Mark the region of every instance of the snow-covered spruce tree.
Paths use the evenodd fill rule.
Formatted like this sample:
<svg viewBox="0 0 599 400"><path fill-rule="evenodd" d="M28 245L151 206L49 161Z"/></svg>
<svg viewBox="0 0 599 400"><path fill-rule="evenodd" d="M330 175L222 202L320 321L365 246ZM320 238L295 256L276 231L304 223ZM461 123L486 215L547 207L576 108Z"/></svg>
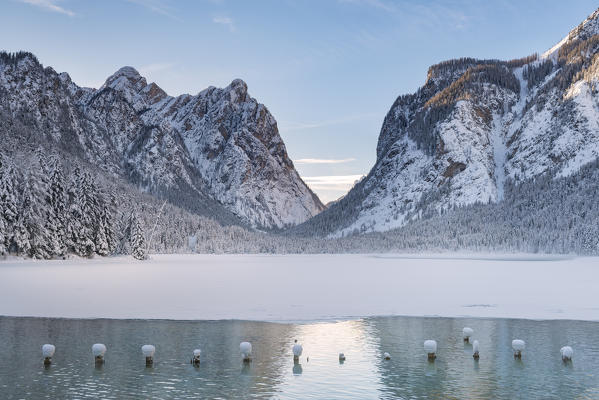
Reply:
<svg viewBox="0 0 599 400"><path fill-rule="evenodd" d="M110 250L108 240L106 236L106 230L104 224L104 220L100 220L95 233L95 238L94 242L95 248L96 253L102 256L106 256L106 255L110 254Z"/></svg>
<svg viewBox="0 0 599 400"><path fill-rule="evenodd" d="M66 201L67 201L64 176L61 163L57 156L53 156L51 160L50 181L46 196L46 200L49 204L49 208L47 226L50 236L50 246L53 255L60 257L64 257L67 251L66 242L66 228L65 224L66 212Z"/></svg>
<svg viewBox="0 0 599 400"><path fill-rule="evenodd" d="M110 254L110 249L109 240L106 234L107 232L107 225L110 225L110 221L107 220L107 216L105 208L105 200L103 194L97 185L94 179L88 176L87 189L90 196L91 204L90 215L91 213L91 218L90 222L94 233L94 241L96 253L103 256Z"/></svg>
<svg viewBox="0 0 599 400"><path fill-rule="evenodd" d="M0 255L2 255L3 256L7 254L6 237L7 236L5 220L1 215L0 218Z"/></svg>
<svg viewBox="0 0 599 400"><path fill-rule="evenodd" d="M15 251L17 255L29 255L31 248L31 244L29 238L29 233L26 227L25 220L21 217L16 222L13 226L14 230L11 248Z"/></svg>
<svg viewBox="0 0 599 400"><path fill-rule="evenodd" d="M29 173L24 180L22 199L22 206L19 212L19 216L16 224L14 241L17 249L17 254L29 256L35 258L50 258L46 244L48 237L44 224L43 216L40 214L38 200L35 196L34 181L35 178Z"/></svg>
<svg viewBox="0 0 599 400"><path fill-rule="evenodd" d="M40 147L36 152L36 157L31 164L28 172L25 176L25 181L24 186L28 188L31 199L31 204L29 212L30 222L28 228L32 247L31 250L31 256L37 258L52 258L54 254L55 238L49 228L49 220L51 213L51 207L48 199L48 195L50 184L50 170L48 165L48 161Z"/></svg>
<svg viewBox="0 0 599 400"><path fill-rule="evenodd" d="M101 219L108 247L108 253L111 254L115 252L117 245L117 241L115 232L117 201L116 195L113 189L110 189L108 193L104 195L104 199L100 217Z"/></svg>
<svg viewBox="0 0 599 400"><path fill-rule="evenodd" d="M6 221L4 216L3 203L0 197L0 255L6 255L8 246L7 239L8 233L6 227ZM0 191L3 184L5 168L4 169L5 162L3 157L0 152Z"/></svg>
<svg viewBox="0 0 599 400"><path fill-rule="evenodd" d="M69 187L69 206L67 232L67 242L70 250L76 254L83 257L89 257L93 255L96 249L94 243L93 210L93 206L87 182L87 174L82 172L77 165L74 170L74 174Z"/></svg>
<svg viewBox="0 0 599 400"><path fill-rule="evenodd" d="M130 247L130 232L131 228L130 223L130 214L126 213L120 206L116 213L114 222L115 230L114 228L115 236L115 248L114 252L117 254L131 254Z"/></svg>
<svg viewBox="0 0 599 400"><path fill-rule="evenodd" d="M68 205L65 214L65 244L69 253L75 252L79 242L80 220L80 211L78 207L78 203L76 202L77 194L77 187L81 172L78 166L76 164L73 169L73 173L68 183L66 192Z"/></svg>
<svg viewBox="0 0 599 400"><path fill-rule="evenodd" d="M3 156L0 156L0 217L3 221L2 247L7 252L9 251L14 238L15 226L18 216L18 206L17 179L14 166L10 160Z"/></svg>
<svg viewBox="0 0 599 400"><path fill-rule="evenodd" d="M131 214L130 233L130 241L131 255L135 258L139 260L143 260L147 258L145 238L144 237L144 233L142 229L140 221L136 213Z"/></svg>

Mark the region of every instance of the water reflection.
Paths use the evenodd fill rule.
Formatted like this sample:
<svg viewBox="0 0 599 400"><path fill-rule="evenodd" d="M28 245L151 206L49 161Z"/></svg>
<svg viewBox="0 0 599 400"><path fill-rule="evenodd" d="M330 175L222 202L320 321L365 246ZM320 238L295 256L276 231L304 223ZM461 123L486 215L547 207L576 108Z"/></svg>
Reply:
<svg viewBox="0 0 599 400"><path fill-rule="evenodd" d="M371 398L395 399L456 398L482 399L491 398L572 398L599 399L599 339L596 334L599 324L590 322L389 317L359 320L295 325L236 321L158 321L64 320L0 317L0 388L3 398L215 398ZM89 353L90 344L104 342L109 349L105 364L95 365ZM475 329L473 338L480 341L480 361L472 359L472 344L463 342L461 332L466 325ZM147 369L139 348L144 342L156 345L155 365ZM40 346L44 343L55 343L56 351L52 365L46 368L41 360ZM421 344L428 337L438 342L437 360L429 362ZM246 364L241 361L238 343L248 340L253 344L253 362ZM526 340L527 346L521 360L514 360L510 341L516 337ZM563 363L558 350L567 343L576 349L574 362ZM189 352L198 347L202 348L202 366L189 363ZM303 355L294 363L292 349L295 338L304 345ZM346 363L340 363L338 356L342 351L347 357ZM386 351L392 355L390 361L381 357Z"/></svg>
<svg viewBox="0 0 599 400"><path fill-rule="evenodd" d="M413 318L381 318L368 321L374 329L373 334L379 338L380 351L395 350L403 361L400 365L383 364L379 366L384 397L393 398L425 398L434 396L464 398L578 398L599 398L582 394L599 386L599 380L594 372L599 365L599 342L597 337L591 338L592 332L599 324L590 322L465 319ZM562 365L559 350L564 343L576 343L579 349L575 363L584 362L585 366L574 365L569 370ZM472 357L472 347L462 341L459 335L463 326L471 326L476 330L473 340L479 339L481 358L476 362ZM438 357L434 363L421 362L426 357L421 349L421 340L424 336L434 338L439 342ZM522 360L514 359L511 349L511 340L516 337L526 337L527 347Z"/></svg>
<svg viewBox="0 0 599 400"><path fill-rule="evenodd" d="M299 363L295 363L292 369L294 375L301 375L303 371L302 365Z"/></svg>

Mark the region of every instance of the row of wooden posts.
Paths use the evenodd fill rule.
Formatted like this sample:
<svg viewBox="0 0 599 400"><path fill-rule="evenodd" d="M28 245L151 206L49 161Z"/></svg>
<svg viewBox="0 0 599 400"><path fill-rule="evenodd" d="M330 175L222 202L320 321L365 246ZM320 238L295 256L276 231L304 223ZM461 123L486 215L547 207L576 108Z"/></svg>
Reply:
<svg viewBox="0 0 599 400"><path fill-rule="evenodd" d="M92 346L92 353L97 364L103 364L105 354L107 350L106 345L97 343ZM426 340L424 343L424 349L430 362L436 360L437 346L436 340ZM250 342L240 342L240 351L243 362L248 363L251 361L252 351L252 346ZM45 365L50 365L55 352L55 346L51 344L45 344L41 347ZM153 362L155 351L155 346L149 344L141 346L141 351L145 357L146 365L151 366ZM525 342L519 339L515 339L511 342L515 358L520 359L525 348ZM573 349L569 346L565 346L560 349L561 358L565 362L571 361L573 356ZM298 362L304 348L295 340L292 350L294 362ZM192 354L191 363L196 365L200 365L201 355L201 349L195 349ZM463 341L469 343L474 332L474 330L466 326L463 330ZM473 358L476 360L480 359L478 339L472 342L473 354ZM345 353L339 353L339 361L342 363L346 360ZM384 360L390 360L391 356L387 351L383 355Z"/></svg>

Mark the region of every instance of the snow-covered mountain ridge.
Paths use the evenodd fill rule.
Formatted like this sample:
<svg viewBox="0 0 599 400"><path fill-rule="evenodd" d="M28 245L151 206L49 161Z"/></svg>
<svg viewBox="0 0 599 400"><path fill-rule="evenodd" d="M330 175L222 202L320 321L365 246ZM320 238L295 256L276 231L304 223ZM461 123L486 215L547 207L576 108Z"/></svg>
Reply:
<svg viewBox="0 0 599 400"><path fill-rule="evenodd" d="M543 56L531 56L511 61L464 59L446 61L430 67L425 84L415 93L398 97L385 118L378 141L376 163L366 178L352 189L348 195L299 229L318 232L322 235L340 236L351 233L389 230L403 226L409 221L431 211L442 212L456 206L501 201L506 180L522 181L550 171L560 176L568 176L599 156L599 12L598 9Z"/></svg>
<svg viewBox="0 0 599 400"><path fill-rule="evenodd" d="M325 208L300 178L287 154L275 120L266 107L248 95L247 86L242 80L235 80L224 89L210 87L195 95L170 96L154 83L148 83L133 67L123 67L107 79L104 85L98 89L77 87L66 73L57 74L52 68L45 68L30 53L7 54L0 55L0 124L23 125L23 137L9 139L51 143L112 174L124 177L142 189L169 199L175 203L228 222L235 219L257 227L280 227L303 222Z"/></svg>

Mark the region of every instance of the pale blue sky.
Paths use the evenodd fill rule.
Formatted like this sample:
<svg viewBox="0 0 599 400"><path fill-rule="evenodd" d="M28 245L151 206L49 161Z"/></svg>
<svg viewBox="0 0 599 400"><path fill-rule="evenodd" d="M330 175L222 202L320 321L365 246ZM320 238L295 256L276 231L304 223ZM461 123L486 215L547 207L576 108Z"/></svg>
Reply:
<svg viewBox="0 0 599 400"><path fill-rule="evenodd" d="M355 178L368 172L375 160L376 142L384 116L398 95L415 91L424 82L429 65L451 58L464 57L511 59L546 50L558 41L597 7L596 1L452 0L405 1L377 0L209 0L187 1L147 0L0 0L0 48L9 51L26 50L35 53L43 64L68 73L80 85L99 87L109 75L125 64L133 66L172 95L196 93L210 85L224 87L237 77L248 82L250 94L266 105L277 120L289 153L300 173L326 203L344 193Z"/></svg>

